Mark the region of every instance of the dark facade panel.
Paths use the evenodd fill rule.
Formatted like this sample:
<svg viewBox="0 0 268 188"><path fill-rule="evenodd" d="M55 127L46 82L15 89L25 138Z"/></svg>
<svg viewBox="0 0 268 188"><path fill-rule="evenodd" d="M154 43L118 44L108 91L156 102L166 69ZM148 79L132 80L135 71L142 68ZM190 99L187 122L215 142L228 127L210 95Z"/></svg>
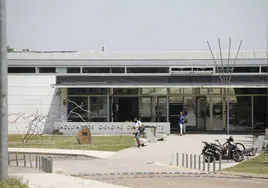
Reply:
<svg viewBox="0 0 268 188"><path fill-rule="evenodd" d="M56 82L57 84L65 82L73 83L74 84L78 82L97 83L95 82L116 83L137 83L135 84L144 83L158 83L163 84L168 83L172 84L181 83L187 83L187 84L191 83L195 84L200 83L210 83L221 84L221 80L219 76L57 76L57 80ZM261 83L266 82L268 81L268 77L264 75L255 75L253 76L232 76L230 84L231 83L249 83L256 82Z"/></svg>

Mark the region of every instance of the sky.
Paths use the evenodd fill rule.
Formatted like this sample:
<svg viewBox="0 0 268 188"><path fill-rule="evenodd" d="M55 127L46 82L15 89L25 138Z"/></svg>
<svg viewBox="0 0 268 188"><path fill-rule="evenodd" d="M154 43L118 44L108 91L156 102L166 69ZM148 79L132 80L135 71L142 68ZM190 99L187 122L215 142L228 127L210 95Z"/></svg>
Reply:
<svg viewBox="0 0 268 188"><path fill-rule="evenodd" d="M218 38L221 38L222 48L224 51L228 50L228 46L229 38L232 38L232 50L237 50L240 40L243 40L241 50L267 50L267 44L268 0L6 0L7 28L7 44L12 47L17 48L27 48L33 50L90 50L97 51L101 50L101 46L105 44L105 49L109 51L208 51L207 40L214 49L218 48Z"/></svg>

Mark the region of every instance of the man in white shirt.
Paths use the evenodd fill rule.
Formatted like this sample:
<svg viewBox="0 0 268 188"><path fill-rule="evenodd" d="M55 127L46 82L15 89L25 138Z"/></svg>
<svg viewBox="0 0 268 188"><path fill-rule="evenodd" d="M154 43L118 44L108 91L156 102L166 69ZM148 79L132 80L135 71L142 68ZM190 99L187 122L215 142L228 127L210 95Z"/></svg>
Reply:
<svg viewBox="0 0 268 188"><path fill-rule="evenodd" d="M137 142L137 147L140 147L141 146L140 139L140 132L139 128L142 127L142 122L140 121L136 118L134 118L134 121L133 126L135 138Z"/></svg>

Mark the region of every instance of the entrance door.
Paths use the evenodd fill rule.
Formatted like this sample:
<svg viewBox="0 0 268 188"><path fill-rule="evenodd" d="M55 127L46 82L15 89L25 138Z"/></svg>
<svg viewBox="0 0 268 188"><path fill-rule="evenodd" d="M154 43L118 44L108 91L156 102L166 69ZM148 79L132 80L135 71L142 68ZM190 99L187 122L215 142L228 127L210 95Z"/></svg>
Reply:
<svg viewBox="0 0 268 188"><path fill-rule="evenodd" d="M206 131L206 110L207 102L206 97L196 97L196 118L197 128Z"/></svg>
<svg viewBox="0 0 268 188"><path fill-rule="evenodd" d="M134 117L138 117L139 107L139 98L137 97L115 97L113 101L113 109L114 119L112 119L116 122L119 122L132 121Z"/></svg>

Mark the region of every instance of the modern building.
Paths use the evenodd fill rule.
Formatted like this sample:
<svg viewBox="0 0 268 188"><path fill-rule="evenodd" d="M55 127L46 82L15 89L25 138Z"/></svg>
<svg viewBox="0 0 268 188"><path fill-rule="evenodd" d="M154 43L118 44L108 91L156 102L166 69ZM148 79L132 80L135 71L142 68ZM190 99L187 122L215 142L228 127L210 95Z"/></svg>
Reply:
<svg viewBox="0 0 268 188"><path fill-rule="evenodd" d="M268 126L268 99L268 62L267 51L241 51L234 67L236 52L230 53L229 69L227 58L229 53L223 52L223 62L224 66L222 70L219 52L214 54L218 66L216 67L210 52L24 52L8 53L8 76L9 132L14 133L18 131L23 132L27 131L27 118L17 118L22 114L37 114L48 115L40 129L47 131L46 127L52 127L55 119L51 118L56 114L66 121L79 122L83 121L90 122L120 122L131 121L134 117L138 117L144 122L170 122L171 132L176 132L179 128L177 124L178 116L180 111L185 111L189 120L187 130L204 131L225 131L227 125L226 108L227 91L230 96L230 115L229 119L231 131L261 131ZM230 84L222 84L219 73L231 76ZM82 108L77 108L77 105L82 105Z"/></svg>

